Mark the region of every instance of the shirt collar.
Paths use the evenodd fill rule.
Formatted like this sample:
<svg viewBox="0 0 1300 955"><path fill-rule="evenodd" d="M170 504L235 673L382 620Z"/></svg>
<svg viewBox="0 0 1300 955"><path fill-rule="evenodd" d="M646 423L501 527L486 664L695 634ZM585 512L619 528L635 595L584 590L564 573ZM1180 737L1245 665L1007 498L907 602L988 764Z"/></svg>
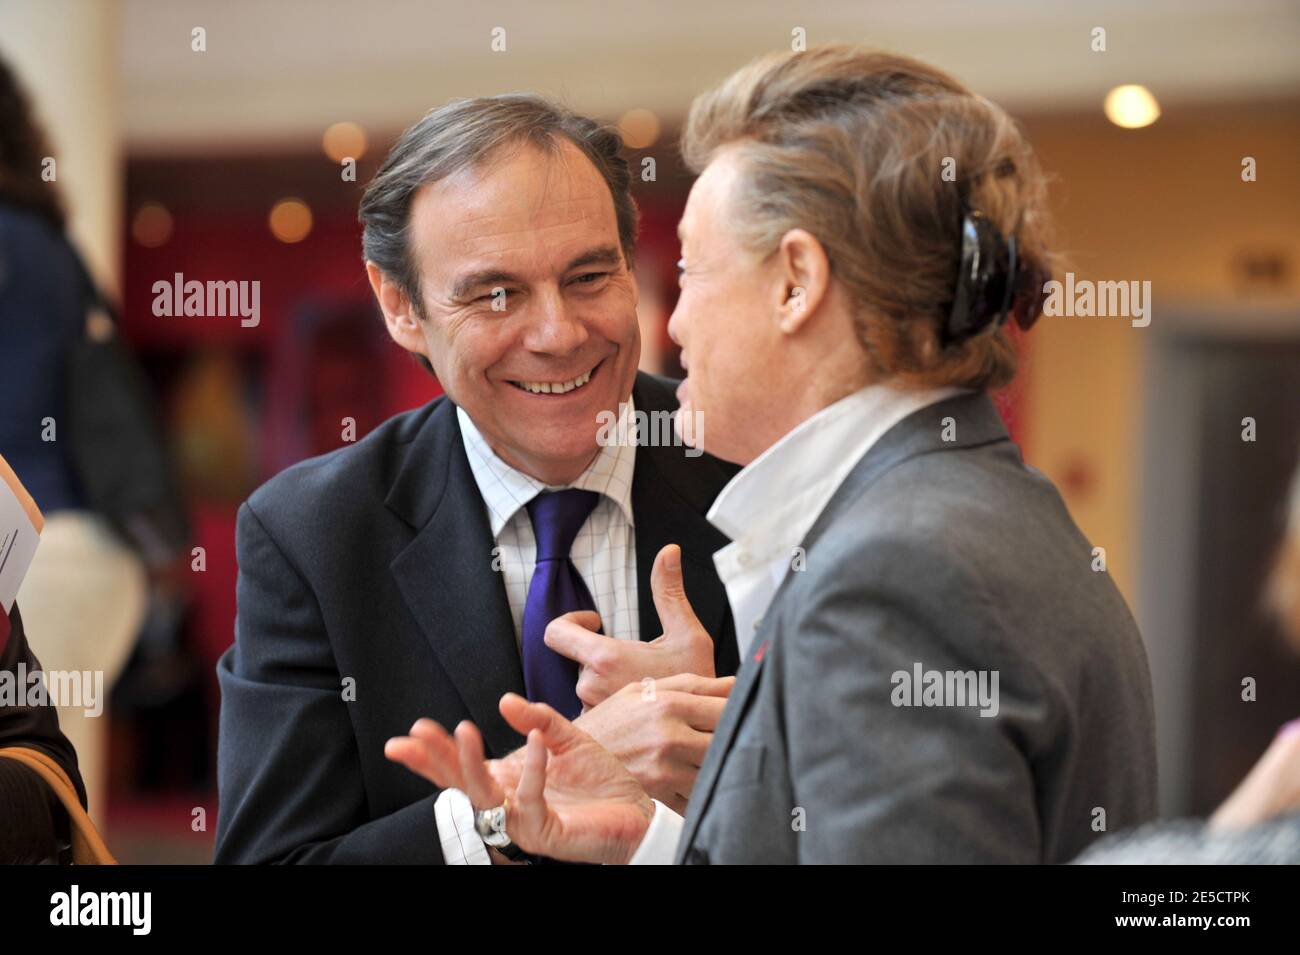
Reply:
<svg viewBox="0 0 1300 955"><path fill-rule="evenodd" d="M859 390L826 407L789 432L736 475L721 492L707 515L711 523L756 558L772 557L799 544L854 466L887 431L912 412L964 392L956 387L906 391L886 383L876 383Z"/></svg>
<svg viewBox="0 0 1300 955"><path fill-rule="evenodd" d="M507 464L494 452L469 415L458 405L457 416L470 467L486 507L493 538L498 538L502 530L515 514L539 493L550 490L560 490L561 486L550 486ZM634 525L631 496L636 450L635 444L602 443L594 460L569 487L597 492L613 501L623 512L629 525ZM623 419L634 412L633 401L630 396L619 408L619 426L613 433L617 435L628 433Z"/></svg>

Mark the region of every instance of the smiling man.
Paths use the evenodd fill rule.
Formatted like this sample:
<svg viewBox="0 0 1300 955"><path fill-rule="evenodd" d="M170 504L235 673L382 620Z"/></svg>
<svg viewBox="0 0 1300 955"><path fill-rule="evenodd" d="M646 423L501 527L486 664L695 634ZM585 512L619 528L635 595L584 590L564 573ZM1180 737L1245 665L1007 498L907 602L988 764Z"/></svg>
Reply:
<svg viewBox="0 0 1300 955"><path fill-rule="evenodd" d="M367 271L391 337L436 375L447 395L386 422L357 444L290 468L255 493L239 512L237 641L217 666L222 693L217 862L503 862L476 837L469 800L456 790L438 791L403 767L415 751L386 740L420 732L425 716L445 726L473 719L503 779L519 772L521 738L496 711L502 693L514 691L575 717L660 798L683 809L728 692L737 657L730 612L710 556L728 541L703 516L735 469L682 448L609 444L596 440L608 415L673 411L673 384L638 373L637 283L631 267L637 217L618 134L536 97L515 95L454 101L430 113L401 136L368 188L361 206ZM579 666L547 645L546 630L562 614L602 640L645 642L637 679L656 678L656 692L580 682ZM659 637L689 599L701 621L690 633Z"/></svg>

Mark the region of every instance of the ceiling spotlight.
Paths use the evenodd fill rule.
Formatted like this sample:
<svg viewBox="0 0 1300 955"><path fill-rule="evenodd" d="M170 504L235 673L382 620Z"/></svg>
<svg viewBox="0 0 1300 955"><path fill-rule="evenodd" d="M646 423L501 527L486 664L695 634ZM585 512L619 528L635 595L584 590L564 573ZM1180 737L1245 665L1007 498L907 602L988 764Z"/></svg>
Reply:
<svg viewBox="0 0 1300 955"><path fill-rule="evenodd" d="M1115 87L1107 94L1104 105L1105 114L1110 121L1120 127L1130 129L1142 128L1155 122L1161 114L1159 104L1149 90L1143 86L1130 84Z"/></svg>

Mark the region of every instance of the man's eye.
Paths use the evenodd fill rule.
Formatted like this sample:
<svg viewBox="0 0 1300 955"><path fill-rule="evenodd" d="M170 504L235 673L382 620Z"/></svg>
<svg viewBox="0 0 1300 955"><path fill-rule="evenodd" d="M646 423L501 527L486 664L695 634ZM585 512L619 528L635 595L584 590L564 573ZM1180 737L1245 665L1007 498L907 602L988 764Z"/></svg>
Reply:
<svg viewBox="0 0 1300 955"><path fill-rule="evenodd" d="M577 277L574 281L580 284L594 284L601 279L609 276L610 272L593 272L591 273L586 273Z"/></svg>

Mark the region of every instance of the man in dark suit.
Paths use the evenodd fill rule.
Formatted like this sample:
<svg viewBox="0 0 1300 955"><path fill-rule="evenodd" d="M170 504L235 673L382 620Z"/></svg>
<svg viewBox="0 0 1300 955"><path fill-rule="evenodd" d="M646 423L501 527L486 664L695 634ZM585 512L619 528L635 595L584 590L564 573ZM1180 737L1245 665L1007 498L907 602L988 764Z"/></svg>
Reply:
<svg viewBox="0 0 1300 955"><path fill-rule="evenodd" d="M677 408L669 384L638 372L637 289L630 265L637 220L618 135L534 97L510 96L456 102L430 113L401 137L367 190L361 209L368 272L391 337L437 374L447 396L386 422L357 444L290 468L255 493L239 511L237 643L222 657L217 862L504 862L479 842L464 794L437 790L402 766L402 745L384 746L425 716L447 726L472 719L501 773L517 772L520 737L496 711L501 694L512 691L567 709L658 797L683 808L738 663L730 612L710 556L728 541L703 516L735 469L681 445L656 444L649 428L631 443L607 438L609 421L656 420ZM615 640L647 641L638 678L656 680L655 689L599 687L548 645L548 621L566 614ZM663 606L688 598L703 625L687 638L659 639Z"/></svg>

